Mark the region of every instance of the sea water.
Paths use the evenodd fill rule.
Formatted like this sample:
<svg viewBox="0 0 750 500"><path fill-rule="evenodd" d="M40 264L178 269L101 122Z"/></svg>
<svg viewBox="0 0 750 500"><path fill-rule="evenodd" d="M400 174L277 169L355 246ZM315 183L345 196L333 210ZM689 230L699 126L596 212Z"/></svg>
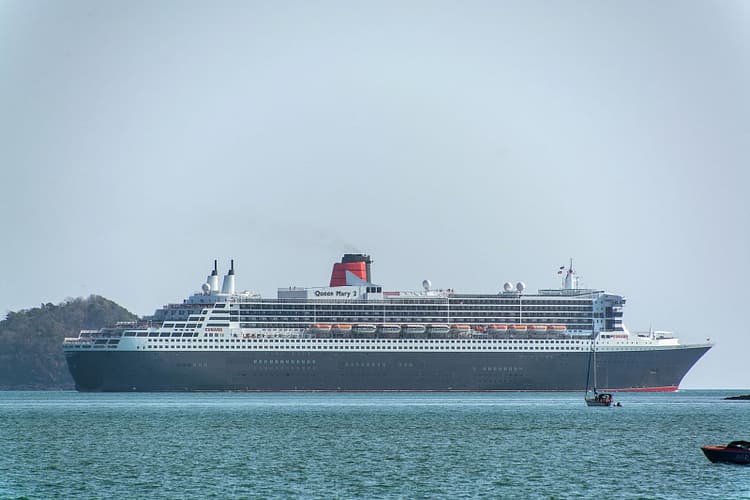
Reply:
<svg viewBox="0 0 750 500"><path fill-rule="evenodd" d="M750 401L722 401L728 391L684 391L664 394L617 394L621 408L587 408L580 393L307 393L80 394L75 392L0 392L0 498L478 498L750 498L750 467L709 463L699 446L750 438Z"/></svg>

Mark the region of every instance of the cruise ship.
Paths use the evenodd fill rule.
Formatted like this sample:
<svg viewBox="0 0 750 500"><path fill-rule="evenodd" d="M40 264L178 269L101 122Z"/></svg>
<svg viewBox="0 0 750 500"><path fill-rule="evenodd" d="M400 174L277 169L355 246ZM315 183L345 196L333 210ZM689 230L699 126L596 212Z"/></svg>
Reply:
<svg viewBox="0 0 750 500"><path fill-rule="evenodd" d="M370 255L347 254L333 266L329 286L308 288L290 287L278 289L277 298L264 298L256 293L235 290L234 260L219 286L217 262L200 290L181 302L166 305L141 321L81 331L77 338L65 338L63 347L69 369L78 391L583 391L593 351L601 391L675 391L686 373L711 347L711 343L684 344L667 332L630 333L623 322L624 297L600 290L580 288L572 264L560 268L561 287L527 294L523 283L505 283L501 291L481 294L434 288L426 279L421 290L401 292L386 291L372 280Z"/></svg>

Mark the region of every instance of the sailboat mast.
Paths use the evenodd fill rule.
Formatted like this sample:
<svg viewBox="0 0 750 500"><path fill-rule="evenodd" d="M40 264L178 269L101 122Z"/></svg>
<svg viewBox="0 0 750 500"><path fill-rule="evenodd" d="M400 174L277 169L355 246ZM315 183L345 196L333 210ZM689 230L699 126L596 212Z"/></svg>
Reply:
<svg viewBox="0 0 750 500"><path fill-rule="evenodd" d="M593 354L593 391L595 395L597 391L597 376L596 353L596 338L595 336L592 342Z"/></svg>

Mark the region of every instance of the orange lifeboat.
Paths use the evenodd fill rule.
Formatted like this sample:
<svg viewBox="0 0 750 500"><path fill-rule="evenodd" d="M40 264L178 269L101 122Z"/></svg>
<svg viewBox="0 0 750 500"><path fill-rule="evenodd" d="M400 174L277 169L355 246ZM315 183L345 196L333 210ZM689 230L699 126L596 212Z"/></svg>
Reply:
<svg viewBox="0 0 750 500"><path fill-rule="evenodd" d="M487 327L487 331L490 333L503 333L507 331L508 329L508 325L502 324L492 324Z"/></svg>
<svg viewBox="0 0 750 500"><path fill-rule="evenodd" d="M547 325L528 325L527 330L530 333L545 333L547 330Z"/></svg>
<svg viewBox="0 0 750 500"><path fill-rule="evenodd" d="M513 324L508 326L508 330L515 333L523 333L527 331L527 325L525 324Z"/></svg>
<svg viewBox="0 0 750 500"><path fill-rule="evenodd" d="M310 331L315 334L323 334L327 333L331 331L331 325L329 324L315 324L310 327Z"/></svg>
<svg viewBox="0 0 750 500"><path fill-rule="evenodd" d="M565 325L550 325L548 326L547 327L547 331L553 333L564 333L567 329Z"/></svg>

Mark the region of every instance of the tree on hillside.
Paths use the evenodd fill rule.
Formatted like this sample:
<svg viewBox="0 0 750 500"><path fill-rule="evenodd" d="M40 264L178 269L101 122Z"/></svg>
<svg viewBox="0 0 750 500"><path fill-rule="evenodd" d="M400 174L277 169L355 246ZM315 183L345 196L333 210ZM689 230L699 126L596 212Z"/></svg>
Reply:
<svg viewBox="0 0 750 500"><path fill-rule="evenodd" d="M6 319L0 322L0 389L74 389L74 383L68 371L62 347L63 339L67 337L76 337L81 329L96 329L113 324L119 321L131 321L138 318L117 304L100 296L92 295L87 298L69 299L58 305L47 303L35 308L8 313Z"/></svg>

